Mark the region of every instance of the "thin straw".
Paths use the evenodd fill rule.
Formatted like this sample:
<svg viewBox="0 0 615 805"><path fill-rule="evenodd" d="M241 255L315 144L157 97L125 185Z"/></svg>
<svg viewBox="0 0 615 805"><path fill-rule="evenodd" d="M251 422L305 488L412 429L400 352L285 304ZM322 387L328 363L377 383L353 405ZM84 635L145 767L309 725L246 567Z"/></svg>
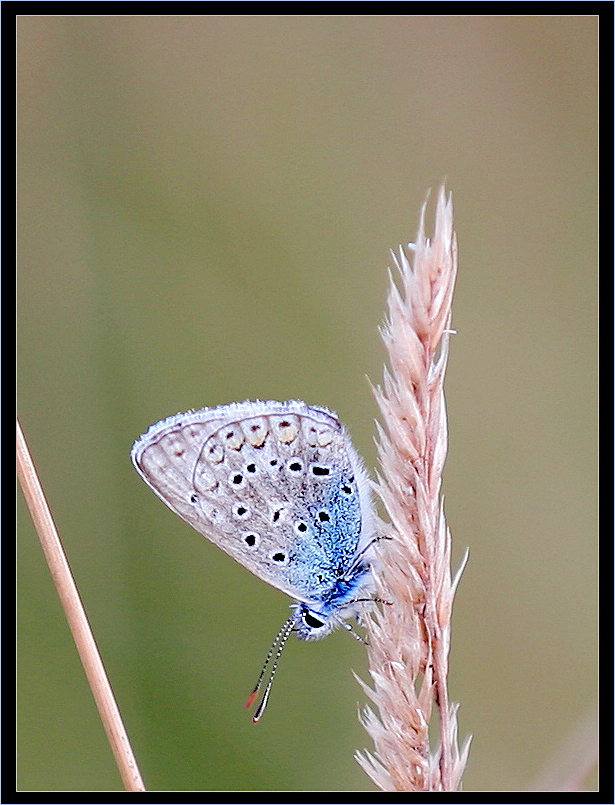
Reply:
<svg viewBox="0 0 615 805"><path fill-rule="evenodd" d="M55 584L61 602L89 683L125 788L129 791L146 791L99 654L71 572L20 425L17 419L17 471L19 480Z"/></svg>

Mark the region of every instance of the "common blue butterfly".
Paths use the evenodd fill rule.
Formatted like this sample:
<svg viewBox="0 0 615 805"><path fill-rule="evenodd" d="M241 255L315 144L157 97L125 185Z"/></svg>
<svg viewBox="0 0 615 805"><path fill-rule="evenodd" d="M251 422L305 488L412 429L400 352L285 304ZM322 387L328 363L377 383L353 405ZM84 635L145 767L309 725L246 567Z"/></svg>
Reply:
<svg viewBox="0 0 615 805"><path fill-rule="evenodd" d="M357 603L370 600L371 574L366 552L375 538L375 520L368 476L344 428L331 410L295 400L281 402L256 400L176 414L153 425L132 445L131 458L139 474L169 508L254 574L293 598L292 612L275 639L258 682L246 705L252 705L269 662L274 659L263 698L252 720L258 721L265 707L280 653L291 631L304 641L322 638L339 625L352 629L343 619L357 614Z"/></svg>

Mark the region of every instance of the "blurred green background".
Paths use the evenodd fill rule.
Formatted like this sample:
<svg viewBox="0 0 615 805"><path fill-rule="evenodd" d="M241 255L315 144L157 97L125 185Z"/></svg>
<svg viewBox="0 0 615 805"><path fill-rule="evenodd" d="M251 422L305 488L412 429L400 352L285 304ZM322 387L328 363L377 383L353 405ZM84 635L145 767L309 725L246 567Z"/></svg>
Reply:
<svg viewBox="0 0 615 805"><path fill-rule="evenodd" d="M371 743L355 717L366 700L350 669L367 678L364 648L341 631L315 645L289 640L264 721L255 728L243 706L274 635L288 612L286 597L257 580L173 515L138 478L129 461L130 443L153 422L179 411L249 398L300 399L336 409L372 469L375 403L365 377L380 381L384 354L377 329L384 313L390 248L413 239L425 192L445 179L454 196L460 258L447 389L451 445L443 482L456 566L467 545L471 556L456 598L450 674L450 697L460 703L460 735L474 734L464 790L515 790L530 787L563 738L596 704L597 18L589 16L32 16L18 16L18 411L149 790L375 790L352 756ZM18 492L19 722L18 785L21 790L122 788L25 506Z"/></svg>

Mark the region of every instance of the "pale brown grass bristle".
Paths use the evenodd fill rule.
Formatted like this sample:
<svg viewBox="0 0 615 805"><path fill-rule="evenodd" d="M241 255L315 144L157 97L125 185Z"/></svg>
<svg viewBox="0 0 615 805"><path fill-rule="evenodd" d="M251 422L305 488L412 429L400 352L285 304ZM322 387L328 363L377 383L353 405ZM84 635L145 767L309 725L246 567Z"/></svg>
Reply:
<svg viewBox="0 0 615 805"><path fill-rule="evenodd" d="M383 423L378 428L378 452L380 473L375 487L390 522L382 524L382 535L390 538L379 542L376 570L376 596L392 605L375 608L366 618L370 672L373 688L361 683L379 714L367 707L359 717L374 742L374 752L357 753L358 762L381 789L389 791L458 791L469 748L469 739L459 751L457 743L457 705L449 703L447 681L451 613L457 577L450 579L451 536L446 524L440 492L442 472L447 450L447 425L443 386L449 346L452 298L457 266L457 251L451 198L442 187L437 195L433 239L425 238L425 202L411 260L403 248L394 256L400 288L391 276L387 316L381 332L388 353L389 367L384 370L383 386L374 390ZM437 715L438 741L434 749L429 742L432 714Z"/></svg>

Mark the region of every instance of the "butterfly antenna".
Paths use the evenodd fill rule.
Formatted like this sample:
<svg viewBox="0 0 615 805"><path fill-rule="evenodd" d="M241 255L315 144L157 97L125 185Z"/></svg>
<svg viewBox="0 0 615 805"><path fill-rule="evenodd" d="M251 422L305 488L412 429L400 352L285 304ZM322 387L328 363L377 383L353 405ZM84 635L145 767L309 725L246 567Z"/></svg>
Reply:
<svg viewBox="0 0 615 805"><path fill-rule="evenodd" d="M265 661L257 682L253 690L247 698L245 705L247 708L251 707L257 695L272 657L273 661L262 698L252 718L253 723L257 723L263 714L267 704L274 677L277 670L279 659L285 644L295 625L296 621L296 615L292 615L283 625L276 636L272 644Z"/></svg>

